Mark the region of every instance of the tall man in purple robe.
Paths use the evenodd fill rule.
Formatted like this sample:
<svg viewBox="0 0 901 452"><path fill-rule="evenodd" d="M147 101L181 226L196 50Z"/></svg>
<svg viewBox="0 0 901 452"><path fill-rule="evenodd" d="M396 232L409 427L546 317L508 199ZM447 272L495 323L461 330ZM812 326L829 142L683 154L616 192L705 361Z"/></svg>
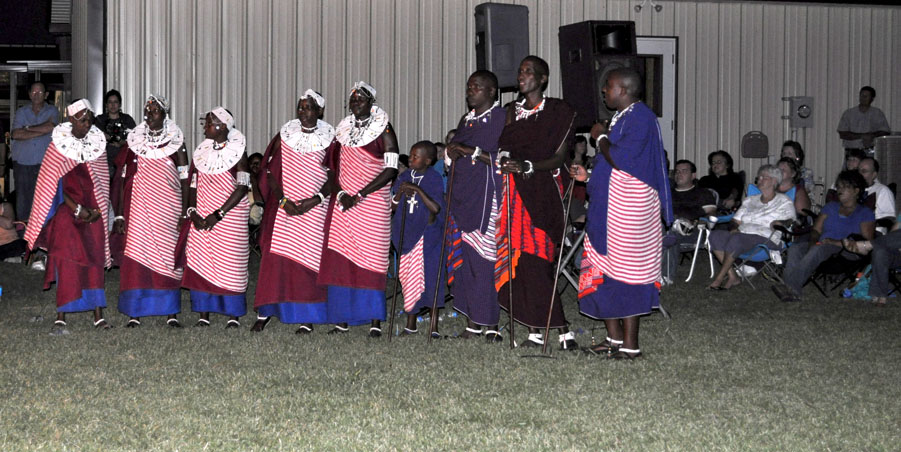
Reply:
<svg viewBox="0 0 901 452"><path fill-rule="evenodd" d="M463 337L481 336L483 327L487 327L484 333L488 342L501 342L502 338L498 332L499 308L494 281L494 270L497 253L495 231L501 203L502 179L494 170L498 152L498 140L504 128L506 113L497 100L497 77L489 71L480 70L473 73L467 81L466 98L470 111L462 117L446 150L447 159L455 164L452 192L449 208L452 223L448 230L449 251L448 256L448 279L454 299L454 307L469 319Z"/></svg>

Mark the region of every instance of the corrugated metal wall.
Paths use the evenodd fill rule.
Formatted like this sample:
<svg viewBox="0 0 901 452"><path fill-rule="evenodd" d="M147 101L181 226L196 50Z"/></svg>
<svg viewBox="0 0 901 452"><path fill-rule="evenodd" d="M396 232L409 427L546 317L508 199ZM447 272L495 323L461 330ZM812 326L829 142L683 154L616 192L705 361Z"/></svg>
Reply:
<svg viewBox="0 0 901 452"><path fill-rule="evenodd" d="M378 103L390 113L403 149L420 139L440 140L465 111L463 89L467 75L475 69L473 9L479 0L132 0L108 3L107 83L123 92L125 111L137 116L147 92L158 92L171 98L174 119L184 128L191 147L201 139L198 116L218 104L234 112L238 126L246 133L251 151L261 151L281 124L292 118L296 98L307 86L321 91L327 99L326 120L335 124L344 116L347 90L354 81L364 79L378 90ZM560 96L558 26L585 20L634 20L640 35L679 37L677 132L677 157L696 161L702 174L707 169L706 154L724 148L737 157L742 134L759 129L768 135L774 154L786 136L782 96L813 95L815 126L797 135L809 154L807 165L829 181L841 167L841 144L835 131L842 110L856 104L859 86L872 85L878 92L874 105L884 110L894 128L901 129L901 84L891 76L901 65L901 7L735 2L661 2L661 13L647 7L636 13L636 0L528 0L511 2L530 7L530 48L551 63L550 96ZM736 158L736 167L753 172L762 161Z"/></svg>

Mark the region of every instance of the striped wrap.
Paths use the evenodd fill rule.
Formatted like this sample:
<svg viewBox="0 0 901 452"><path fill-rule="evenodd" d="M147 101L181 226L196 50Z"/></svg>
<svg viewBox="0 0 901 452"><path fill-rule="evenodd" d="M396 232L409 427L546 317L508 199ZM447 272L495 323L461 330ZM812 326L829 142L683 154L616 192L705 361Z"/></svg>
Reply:
<svg viewBox="0 0 901 452"><path fill-rule="evenodd" d="M245 195L211 230L199 230L190 226L187 242L186 251L187 265L204 279L217 286L233 292L243 292L247 289L249 252L248 223L250 207ZM197 171L197 196L196 207L199 215L204 218L221 207L234 191L237 182L231 171L209 174Z"/></svg>
<svg viewBox="0 0 901 452"><path fill-rule="evenodd" d="M41 231L48 221L59 185L60 179L80 163L65 156L57 149L52 141L43 158L36 186L32 209L24 237L31 250ZM96 159L85 162L93 183L94 198L101 212L101 224L109 224L109 172L105 150ZM104 257L105 267L110 267L112 263L108 235L104 237Z"/></svg>
<svg viewBox="0 0 901 452"><path fill-rule="evenodd" d="M367 270L383 274L387 273L390 242L390 183L370 194L348 211L342 211L339 201L333 209L327 247L345 257L355 265ZM356 194L381 173L385 168L383 159L374 156L361 147L341 146L341 169L339 175L339 184L348 195Z"/></svg>
<svg viewBox="0 0 901 452"><path fill-rule="evenodd" d="M324 237L324 226L328 209L328 199L302 215L290 216L282 209L278 209L273 228L270 252L290 259L318 273ZM282 174L282 189L285 196L295 202L312 197L318 192L328 178L327 171L321 165L327 148L300 153L293 149L282 139L281 144Z"/></svg>

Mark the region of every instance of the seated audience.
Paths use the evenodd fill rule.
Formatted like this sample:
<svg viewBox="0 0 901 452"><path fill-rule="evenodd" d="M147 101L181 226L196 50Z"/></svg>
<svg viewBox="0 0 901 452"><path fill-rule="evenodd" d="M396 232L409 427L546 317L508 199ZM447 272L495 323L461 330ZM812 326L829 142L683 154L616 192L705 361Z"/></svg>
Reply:
<svg viewBox="0 0 901 452"><path fill-rule="evenodd" d="M881 234L885 234L895 221L895 201L894 196L889 188L878 181L879 165L877 161L870 157L866 157L859 162L858 170L865 180L867 184L866 195L875 195L875 216L877 223L877 231Z"/></svg>
<svg viewBox="0 0 901 452"><path fill-rule="evenodd" d="M867 157L863 150L857 149L851 149L846 154L844 165L844 170L857 170L859 165L859 161ZM833 184L826 193L825 198L825 202L838 202L838 196L835 184ZM869 207L875 208L875 205ZM864 205L868 205L865 201Z"/></svg>
<svg viewBox="0 0 901 452"><path fill-rule="evenodd" d="M785 195L775 190L782 183L782 171L776 167L768 164L760 167L757 174L757 185L762 194L746 197L731 220L738 227L732 231L718 230L711 231L709 238L710 248L722 265L713 282L708 286L708 290L725 290L739 284L741 280L732 268L736 257L753 249L758 245L764 244L777 249L781 234L772 227L795 218L794 203Z"/></svg>
<svg viewBox="0 0 901 452"><path fill-rule="evenodd" d="M16 228L14 211L12 203L7 202L2 202L0 205L0 260L19 263L26 250L26 242L19 238Z"/></svg>
<svg viewBox="0 0 901 452"><path fill-rule="evenodd" d="M708 155L709 174L701 178L699 182L700 187L713 189L718 193L719 199L718 209L723 212L731 212L738 208L741 204L741 198L744 191L743 182L739 174L733 172L733 161L731 156L726 152L722 150L718 150Z"/></svg>
<svg viewBox="0 0 901 452"><path fill-rule="evenodd" d="M800 171L796 162L790 158L781 158L778 163L778 168L782 171L783 177L782 181L776 190L781 193L786 194L794 201L795 210L798 215L803 215L804 210L809 210L811 206L810 199L808 193L800 179ZM795 190L794 196L788 194L793 187Z"/></svg>
<svg viewBox="0 0 901 452"><path fill-rule="evenodd" d="M874 304L878 307L884 307L890 291L893 289L889 279L889 272L901 265L901 231L899 227L901 218L897 218L890 232L871 241L855 241L847 239L842 243L844 247L858 254L866 254L872 251L871 262L872 271L870 275L868 295L872 297Z"/></svg>
<svg viewBox="0 0 901 452"><path fill-rule="evenodd" d="M860 149L853 149L848 151L845 158L845 170L857 170L860 161L867 157L865 152Z"/></svg>
<svg viewBox="0 0 901 452"><path fill-rule="evenodd" d="M804 186L808 193L812 192L815 184L813 171L809 168L804 166L805 154L802 147L798 142L789 140L784 142L782 148L780 158L790 158L795 161L800 171L800 178Z"/></svg>
<svg viewBox="0 0 901 452"><path fill-rule="evenodd" d="M663 269L662 273L664 284L668 284L674 281L680 252L679 245L685 243L694 244L697 239L697 224L700 217L716 214L716 202L713 192L709 189L698 187L695 182L697 168L690 160L680 160L675 163L674 176L674 186L672 192L673 211L676 221L667 233L664 243Z"/></svg>
<svg viewBox="0 0 901 452"><path fill-rule="evenodd" d="M874 235L875 219L872 211L860 203L866 184L862 176L857 171L844 171L838 175L836 186L840 201L827 203L817 218L807 241L795 242L788 250L788 257L783 278L786 285L774 285L773 289L777 296L784 302L800 301L803 286L819 265L835 254L842 253L842 240L854 234L862 236L865 240L871 240Z"/></svg>

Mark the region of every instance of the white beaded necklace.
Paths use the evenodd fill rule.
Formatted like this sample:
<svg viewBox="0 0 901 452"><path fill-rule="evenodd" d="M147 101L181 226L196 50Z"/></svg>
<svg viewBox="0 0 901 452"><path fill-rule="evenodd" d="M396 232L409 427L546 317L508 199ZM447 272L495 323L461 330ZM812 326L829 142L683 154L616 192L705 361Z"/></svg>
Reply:
<svg viewBox="0 0 901 452"><path fill-rule="evenodd" d="M472 122L482 120L482 122L487 122L487 118L483 119L485 116L489 115L491 111L495 108L499 106L499 102L495 101L490 108L486 109L487 110L476 116L475 109L473 109L467 114L465 118L464 117L465 122Z"/></svg>
<svg viewBox="0 0 901 452"><path fill-rule="evenodd" d="M544 95L542 95L542 101L536 106L531 109L526 110L524 106L527 100L525 98L521 101L516 103L516 111L515 120L525 119L543 110L544 108L546 99Z"/></svg>

